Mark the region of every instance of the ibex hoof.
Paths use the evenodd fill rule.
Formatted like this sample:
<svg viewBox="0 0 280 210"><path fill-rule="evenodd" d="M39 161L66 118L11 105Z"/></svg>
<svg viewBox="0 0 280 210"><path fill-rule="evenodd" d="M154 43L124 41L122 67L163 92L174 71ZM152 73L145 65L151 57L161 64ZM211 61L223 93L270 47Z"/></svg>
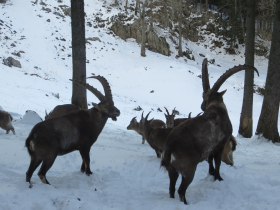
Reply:
<svg viewBox="0 0 280 210"><path fill-rule="evenodd" d="M92 171L88 170L90 171L86 171L86 175L89 176L93 174Z"/></svg>
<svg viewBox="0 0 280 210"><path fill-rule="evenodd" d="M185 197L186 196L180 195L180 201L182 201L186 206L188 204Z"/></svg>
<svg viewBox="0 0 280 210"><path fill-rule="evenodd" d="M219 181L223 181L223 178L220 176L215 176L215 181L218 180Z"/></svg>

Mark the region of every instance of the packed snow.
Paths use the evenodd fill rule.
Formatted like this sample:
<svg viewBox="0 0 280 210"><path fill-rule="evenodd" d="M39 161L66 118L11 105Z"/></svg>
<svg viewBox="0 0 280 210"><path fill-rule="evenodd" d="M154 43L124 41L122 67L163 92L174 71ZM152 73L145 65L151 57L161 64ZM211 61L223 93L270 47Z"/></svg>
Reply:
<svg viewBox="0 0 280 210"><path fill-rule="evenodd" d="M208 165L206 161L199 164L193 181L187 190L186 196L189 203L186 207L176 195L175 199L169 198L168 190L169 180L168 175L164 169L160 167L160 161L147 143L142 145L140 136L134 132L125 129L135 115L139 119L142 112L134 110L139 106L147 113L152 110L151 117L164 120L163 107L171 109L175 107L180 113L180 117L187 116L191 111L193 116L200 112L202 89L200 76L203 57L198 56L200 52L210 59L215 58L216 62L209 65L210 82L212 83L225 71L232 66L244 63L244 51L234 57L207 49L202 45L185 41L186 45L193 50L196 60L175 59L175 52L169 57L147 51L147 57L140 57L140 46L133 40L124 41L114 35L106 28L86 27L86 37L98 37L101 41L90 41L87 45L87 75L99 74L107 78L110 83L116 107L122 111L117 121L109 120L90 152L93 176L87 176L79 171L82 160L78 151L57 158L47 175L51 185L42 184L35 172L32 178L34 185L31 190L25 180L25 173L29 165L30 158L25 147L25 140L34 125L44 119L45 113L50 111L57 105L71 102L71 80L72 75L71 58L71 31L70 18L57 15L53 12L59 12L59 5L69 5L71 1L60 1L44 0L45 6L22 0L11 0L0 7L0 60L12 56L20 61L23 68L9 67L0 63L0 107L12 114L16 135L6 133L0 128L0 209L96 209L100 210L115 209L124 210L161 209L199 209L218 210L237 209L252 210L279 209L280 179L279 144L274 144L261 137L255 136L250 139L244 139L237 135L243 92L244 71L232 76L221 88L227 90L224 98L234 129L233 135L237 138L237 149L234 153L235 166L230 167L222 163L221 170L222 182L214 181L208 174ZM104 19L118 12L114 7L109 14L106 9L113 1L85 0L85 7L87 14L87 21L93 21L96 14L101 14ZM257 85L264 86L267 68L267 58L256 57L256 66L261 75L254 80ZM255 130L262 103L262 96L254 94L254 130ZM97 98L88 92L88 103L98 102ZM91 80L87 81L101 91L102 89L98 81ZM15 52L22 52L20 57L13 56ZM51 9L50 13L42 7Z"/></svg>

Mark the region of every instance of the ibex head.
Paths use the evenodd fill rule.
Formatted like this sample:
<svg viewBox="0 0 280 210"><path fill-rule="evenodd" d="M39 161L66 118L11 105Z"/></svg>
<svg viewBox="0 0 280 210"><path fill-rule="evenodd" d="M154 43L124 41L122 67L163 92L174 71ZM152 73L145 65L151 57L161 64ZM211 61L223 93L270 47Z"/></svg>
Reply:
<svg viewBox="0 0 280 210"><path fill-rule="evenodd" d="M166 111L166 114L164 114L166 119L166 127L169 128L173 128L174 126L174 120L176 115L178 111L176 111L176 108L173 109L171 115L169 112L167 108L165 107L164 107Z"/></svg>
<svg viewBox="0 0 280 210"><path fill-rule="evenodd" d="M206 58L205 58L202 65L202 76L203 96L203 101L201 105L201 109L204 111L211 104L215 103L219 103L223 104L223 96L226 91L218 92L219 89L222 85L229 77L238 72L244 70L254 70L259 76L259 74L256 68L252 66L246 65L241 65L235 66L232 68L228 70L222 75L220 77L214 84L211 89L210 87L208 71L207 62L208 62Z"/></svg>
<svg viewBox="0 0 280 210"><path fill-rule="evenodd" d="M139 123L137 121L136 117L133 117L130 122L131 123L127 126L127 130L133 130L135 128L139 127Z"/></svg>
<svg viewBox="0 0 280 210"><path fill-rule="evenodd" d="M87 83L86 84L80 83L79 84L83 85L86 89L93 93L100 101L100 103L96 104L94 104L94 107L102 113L113 120L116 121L118 116L120 115L120 111L114 105L111 89L109 84L107 80L103 77L98 75L99 76L92 76L87 78L92 78L96 79L102 84L104 91L104 95L99 91L95 88Z"/></svg>

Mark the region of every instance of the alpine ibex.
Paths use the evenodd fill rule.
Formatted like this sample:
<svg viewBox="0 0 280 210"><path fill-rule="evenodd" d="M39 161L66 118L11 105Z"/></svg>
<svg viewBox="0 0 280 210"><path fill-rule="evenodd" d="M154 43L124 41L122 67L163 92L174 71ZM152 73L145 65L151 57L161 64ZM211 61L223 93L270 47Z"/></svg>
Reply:
<svg viewBox="0 0 280 210"><path fill-rule="evenodd" d="M150 113L150 111L143 120L142 119L141 125L143 128L143 134L145 137L150 146L154 149L158 158L160 158L163 151L165 147L167 136L171 130L173 128L159 127L156 128L151 125L151 123L153 120L154 119L148 120L148 117Z"/></svg>
<svg viewBox="0 0 280 210"><path fill-rule="evenodd" d="M223 74L216 82L213 86L206 91L204 88L202 108L204 111L203 115L188 120L173 128L167 138L166 148L163 155L161 163L168 171L170 181L169 190L170 197L174 199L175 193L175 188L176 182L180 173L182 177L182 181L178 191L179 196L181 201L187 204L185 196L186 190L193 179L198 163L207 159L213 153L216 167L213 172L215 180L222 180L219 170L220 168L222 152L225 144L232 135L232 127L226 107L223 101L223 96L226 91L218 92L218 91L222 84L232 75L242 70L254 70L258 73L255 68L247 65L240 65L232 68ZM207 87L207 80L209 85L209 78L204 73L202 76L203 87ZM207 60L202 63L207 65Z"/></svg>
<svg viewBox="0 0 280 210"><path fill-rule="evenodd" d="M175 117L177 112L174 107L173 111L172 109L171 115L169 112L167 108L165 107L164 107L166 111L165 117L166 119L166 123L167 127L171 128L176 126L183 122L184 122L189 119L191 118L191 112L189 113L188 118L176 118L175 120ZM202 113L200 113L196 116L198 116Z"/></svg>
<svg viewBox="0 0 280 210"><path fill-rule="evenodd" d="M133 130L138 133L138 134L142 136L142 144L146 143L145 142L145 139L143 129L142 122L144 118L142 113L140 122L137 121L136 117L132 118L129 125L127 126L127 130ZM158 119L154 119L150 121L150 125L154 128L165 128L165 123L161 120Z"/></svg>
<svg viewBox="0 0 280 210"><path fill-rule="evenodd" d="M235 151L237 143L235 139L232 135L230 139L225 145L223 151L222 157L222 161L227 164L233 166L234 162L233 157L233 151ZM175 116L174 108L170 115L170 113L167 108L165 108L166 112L165 116L166 120L166 125L172 128L172 124L174 128L174 126L178 126L179 124L188 120L191 119L191 113L189 113L188 118L179 118L175 119L176 114ZM199 116L203 113L200 113L196 116ZM212 164L208 166L211 167L213 166L213 164ZM212 169L208 171L212 171L213 169L211 168Z"/></svg>
<svg viewBox="0 0 280 210"><path fill-rule="evenodd" d="M12 118L11 114L3 110L0 110L0 127L5 130L6 130L7 135L10 131L14 132L12 133L15 134L15 131L13 126L12 123L13 118Z"/></svg>
<svg viewBox="0 0 280 210"><path fill-rule="evenodd" d="M81 172L85 172L88 176L92 174L90 167L90 151L91 147L95 142L106 123L109 117L110 118L115 121L120 114L120 112L114 105L110 87L106 79L101 76L92 76L88 78L95 78L103 85L105 96L95 88L86 83L87 84L82 84L100 100L100 103L87 110L82 110L56 118L50 119L39 123L34 126L27 139L25 144L31 159L29 167L26 173L26 181L30 183L30 187L32 187L31 180L33 173L40 164L43 163L38 173L38 175L43 183L50 184L46 178L46 173L51 167L58 155L64 155L73 151L78 150L82 158Z"/></svg>
<svg viewBox="0 0 280 210"><path fill-rule="evenodd" d="M45 120L59 117L64 116L64 115L72 113L80 110L81 109L77 106L73 104L62 104L64 105L60 105L56 106L50 113L47 113L46 111Z"/></svg>

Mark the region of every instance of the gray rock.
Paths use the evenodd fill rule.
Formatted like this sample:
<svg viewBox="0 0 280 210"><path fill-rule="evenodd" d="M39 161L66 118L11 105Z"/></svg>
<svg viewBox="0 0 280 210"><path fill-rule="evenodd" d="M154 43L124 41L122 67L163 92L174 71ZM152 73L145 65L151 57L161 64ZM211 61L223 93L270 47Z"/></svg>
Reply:
<svg viewBox="0 0 280 210"><path fill-rule="evenodd" d="M15 67L21 68L22 67L20 61L17 60L12 57L8 57L8 58L3 59L3 64L10 67L14 66Z"/></svg>

